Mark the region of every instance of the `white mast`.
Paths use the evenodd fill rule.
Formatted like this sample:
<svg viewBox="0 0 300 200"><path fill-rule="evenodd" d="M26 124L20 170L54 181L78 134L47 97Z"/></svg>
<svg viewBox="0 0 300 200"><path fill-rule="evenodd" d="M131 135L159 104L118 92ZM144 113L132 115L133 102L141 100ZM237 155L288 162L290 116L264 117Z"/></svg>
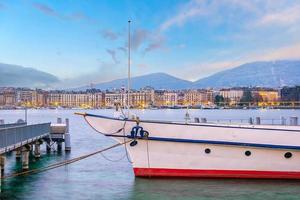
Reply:
<svg viewBox="0 0 300 200"><path fill-rule="evenodd" d="M128 81L127 96L127 115L129 116L127 116L129 119L130 111L130 91L131 93L130 85L131 77L130 64L131 66L130 57L130 53L131 55L130 49L131 51L130 46L131 39L130 35L131 37L130 30L130 25L131 21L129 19L128 24Z"/></svg>

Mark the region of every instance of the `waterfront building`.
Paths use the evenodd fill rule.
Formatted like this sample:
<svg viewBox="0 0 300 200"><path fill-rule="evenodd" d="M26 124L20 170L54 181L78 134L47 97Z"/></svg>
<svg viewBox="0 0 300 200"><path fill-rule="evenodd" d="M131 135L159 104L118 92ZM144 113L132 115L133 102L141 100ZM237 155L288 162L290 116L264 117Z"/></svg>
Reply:
<svg viewBox="0 0 300 200"><path fill-rule="evenodd" d="M281 101L285 102L289 102L291 101L296 102L300 102L300 86L297 86L293 87L283 87L280 91Z"/></svg>
<svg viewBox="0 0 300 200"><path fill-rule="evenodd" d="M197 90L187 90L183 92L183 96L184 96L183 100L183 104L181 105L191 106L204 105L208 105L212 104L213 100L213 91L209 90L199 89Z"/></svg>
<svg viewBox="0 0 300 200"><path fill-rule="evenodd" d="M154 99L154 90L150 89L142 89L144 90L134 91L136 90L131 91L130 96L130 100L129 102L131 107L138 108L146 108L152 105L153 105ZM127 104L128 94L123 90L117 90L119 91L109 92L107 91L105 94L105 106L108 107L114 107L116 103L118 103L123 107L125 107Z"/></svg>
<svg viewBox="0 0 300 200"><path fill-rule="evenodd" d="M271 105L278 105L279 97L279 91L277 89L267 88L253 88L252 91L252 95L254 99L254 101L258 102L258 106Z"/></svg>
<svg viewBox="0 0 300 200"><path fill-rule="evenodd" d="M37 89L33 91L32 92L32 103L33 107L44 107L48 106L48 92L43 90Z"/></svg>
<svg viewBox="0 0 300 200"><path fill-rule="evenodd" d="M157 106L174 106L178 105L178 92L174 91L162 90L156 90L154 93L154 105Z"/></svg>
<svg viewBox="0 0 300 200"><path fill-rule="evenodd" d="M240 102L241 98L242 98L244 93L244 89L242 88L229 88L227 89L221 89L219 92L220 95L224 98L227 103L227 101L231 104L236 104Z"/></svg>
<svg viewBox="0 0 300 200"><path fill-rule="evenodd" d="M103 106L104 96L105 95L101 92L77 92L71 91L73 92L59 91L51 91L48 95L48 99L50 107L51 106L57 107L59 106L63 107L94 108L98 108Z"/></svg>
<svg viewBox="0 0 300 200"><path fill-rule="evenodd" d="M0 91L0 106L4 106L11 107L16 106L16 93L15 88L1 88Z"/></svg>

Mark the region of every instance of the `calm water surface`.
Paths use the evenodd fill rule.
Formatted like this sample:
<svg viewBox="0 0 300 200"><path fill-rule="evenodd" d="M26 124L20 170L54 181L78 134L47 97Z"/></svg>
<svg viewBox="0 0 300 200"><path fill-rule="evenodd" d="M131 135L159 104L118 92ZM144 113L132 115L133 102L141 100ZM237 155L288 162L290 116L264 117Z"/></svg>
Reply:
<svg viewBox="0 0 300 200"><path fill-rule="evenodd" d="M135 178L130 164L125 158L117 162L111 162L107 160L101 155L97 155L70 165L45 172L37 174L14 178L2 181L2 192L0 195L0 199L26 199L30 200L51 199L139 199L147 200L154 199L176 199L180 200L185 199L205 199L209 200L216 199L237 199L241 200L248 199L254 200L259 199L300 199L300 181L294 181L246 180L220 179L151 179ZM31 157L30 168L35 168L45 166L55 162L79 156L108 146L114 143L111 139L105 137L97 133L85 123L82 117L74 115L75 110L28 110L28 119L29 123L49 122L55 122L57 117L70 118L70 129L72 144L72 150L70 154L53 152L46 154L45 145L43 145L42 152L42 157L37 161ZM191 117L206 117L210 120L225 119L242 119L246 120L250 117L255 117L259 116L270 121L274 119L278 120L282 117L298 116L300 119L300 110L190 110ZM140 110L134 112L143 119L156 119L181 120L184 118L185 110ZM0 119L4 119L8 122L14 122L18 119L24 117L24 112L20 110L16 111L6 111L0 110ZM6 174L20 170L20 163L15 161L14 152L7 156ZM118 160L123 157L125 152L123 147L119 147L103 154L112 160ZM104 114L112 116L114 110L94 110L85 112Z"/></svg>

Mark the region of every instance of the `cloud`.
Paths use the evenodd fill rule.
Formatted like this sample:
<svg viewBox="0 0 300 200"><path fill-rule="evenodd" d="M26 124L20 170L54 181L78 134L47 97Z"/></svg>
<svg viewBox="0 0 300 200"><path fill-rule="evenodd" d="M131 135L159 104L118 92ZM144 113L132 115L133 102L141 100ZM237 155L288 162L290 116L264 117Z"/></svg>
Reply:
<svg viewBox="0 0 300 200"><path fill-rule="evenodd" d="M164 47L165 42L165 38L158 32L152 32L145 29L136 29L131 36L131 50L136 51L140 51L144 53L144 54L149 52L152 51L160 49L163 47ZM127 41L123 47L119 47L118 50L123 51L125 54L127 51L128 45Z"/></svg>
<svg viewBox="0 0 300 200"><path fill-rule="evenodd" d="M59 84L55 85L54 87L58 89L67 88L67 89L79 87L97 83L104 82L120 78L123 78L126 73L126 69L121 66L111 62L100 62L98 68L91 72L72 78L62 80Z"/></svg>
<svg viewBox="0 0 300 200"><path fill-rule="evenodd" d="M116 57L116 51L111 49L106 49L106 51L112 58L112 59L115 63L116 64L120 63L119 62L119 61Z"/></svg>
<svg viewBox="0 0 300 200"><path fill-rule="evenodd" d="M0 3L0 10L2 10L6 8L4 4Z"/></svg>
<svg viewBox="0 0 300 200"><path fill-rule="evenodd" d="M149 31L142 29L136 29L133 33L131 39L131 48L134 50L138 50L142 44L146 42L149 39L150 33Z"/></svg>
<svg viewBox="0 0 300 200"><path fill-rule="evenodd" d="M147 68L149 66L147 64L143 63L140 63L136 64L137 67L142 68Z"/></svg>
<svg viewBox="0 0 300 200"><path fill-rule="evenodd" d="M158 35L152 39L151 40L148 45L144 50L144 53L148 53L148 52L163 48L165 45L165 38L160 35Z"/></svg>
<svg viewBox="0 0 300 200"><path fill-rule="evenodd" d="M121 52L127 53L127 48L123 47L118 47L118 50L123 51Z"/></svg>
<svg viewBox="0 0 300 200"><path fill-rule="evenodd" d="M159 29L161 32L165 31L171 27L175 25L180 26L190 19L196 16L207 14L207 11L203 9L203 2L199 1L193 0L183 5L182 6L178 12L173 16L168 19L161 24Z"/></svg>
<svg viewBox="0 0 300 200"><path fill-rule="evenodd" d="M250 60L267 60L271 61L273 60L292 59L300 59L300 42L298 43L286 46L276 49L270 50L266 50L264 54L255 56Z"/></svg>
<svg viewBox="0 0 300 200"><path fill-rule="evenodd" d="M210 24L215 24L229 23L239 25L239 22L244 22L240 24L246 26L254 22L259 25L276 24L291 24L299 21L300 17L300 6L299 1L273 0L260 1L242 0L192 0L186 3L185 3L178 7L177 11L175 11L173 15L161 23L159 30L162 32L166 31L174 26L180 27L193 20L203 19L208 20Z"/></svg>
<svg viewBox="0 0 300 200"><path fill-rule="evenodd" d="M86 15L85 13L81 12L74 12L70 14L66 17L66 18L73 21L86 21L91 23L95 23L95 20Z"/></svg>
<svg viewBox="0 0 300 200"><path fill-rule="evenodd" d="M273 25L281 25L285 26L294 24L300 22L300 5L296 5L298 6L289 7L282 10L282 9L276 12L277 11L270 12L264 15L260 18L257 20L256 24L260 26Z"/></svg>
<svg viewBox="0 0 300 200"><path fill-rule="evenodd" d="M68 15L65 15L58 12L51 7L45 4L41 3L35 3L37 2L33 3L32 2L32 6L36 9L49 16L52 16L57 17L64 20L75 21L86 21L92 23L96 22L95 21L84 13L82 12L73 12Z"/></svg>
<svg viewBox="0 0 300 200"><path fill-rule="evenodd" d="M203 62L195 63L188 63L181 67L179 67L173 71L174 75L193 81L198 80L196 79L202 78L227 69L233 68L246 63L258 61L265 61L288 60L296 60L300 59L300 42L295 44L283 47L264 50L260 51L256 51L252 53L248 53L240 56L235 57L231 56L231 60L227 59L219 60L215 60ZM183 67L185 70L182 70Z"/></svg>
<svg viewBox="0 0 300 200"><path fill-rule="evenodd" d="M58 12L57 12L52 8L46 5L47 4L38 3L34 2L36 3L32 3L32 5L33 7L47 15L54 16L60 17L58 16L60 16Z"/></svg>
<svg viewBox="0 0 300 200"><path fill-rule="evenodd" d="M120 35L119 34L112 31L108 29L104 30L103 29L100 33L103 37L104 38L110 40L116 40L118 39Z"/></svg>

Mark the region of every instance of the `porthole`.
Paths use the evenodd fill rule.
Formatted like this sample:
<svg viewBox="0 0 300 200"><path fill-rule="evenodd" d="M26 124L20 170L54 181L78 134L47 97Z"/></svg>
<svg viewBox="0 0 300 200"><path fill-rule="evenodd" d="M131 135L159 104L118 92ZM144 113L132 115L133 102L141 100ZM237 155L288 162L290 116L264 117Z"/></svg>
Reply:
<svg viewBox="0 0 300 200"><path fill-rule="evenodd" d="M206 148L205 151L205 153L209 154L210 152L211 154L211 150L208 148Z"/></svg>
<svg viewBox="0 0 300 200"><path fill-rule="evenodd" d="M286 152L284 155L285 159L286 157L287 159L292 157L292 153L290 152Z"/></svg>
<svg viewBox="0 0 300 200"><path fill-rule="evenodd" d="M245 151L245 155L248 156L252 155L251 154L251 151L247 151L249 150Z"/></svg>

